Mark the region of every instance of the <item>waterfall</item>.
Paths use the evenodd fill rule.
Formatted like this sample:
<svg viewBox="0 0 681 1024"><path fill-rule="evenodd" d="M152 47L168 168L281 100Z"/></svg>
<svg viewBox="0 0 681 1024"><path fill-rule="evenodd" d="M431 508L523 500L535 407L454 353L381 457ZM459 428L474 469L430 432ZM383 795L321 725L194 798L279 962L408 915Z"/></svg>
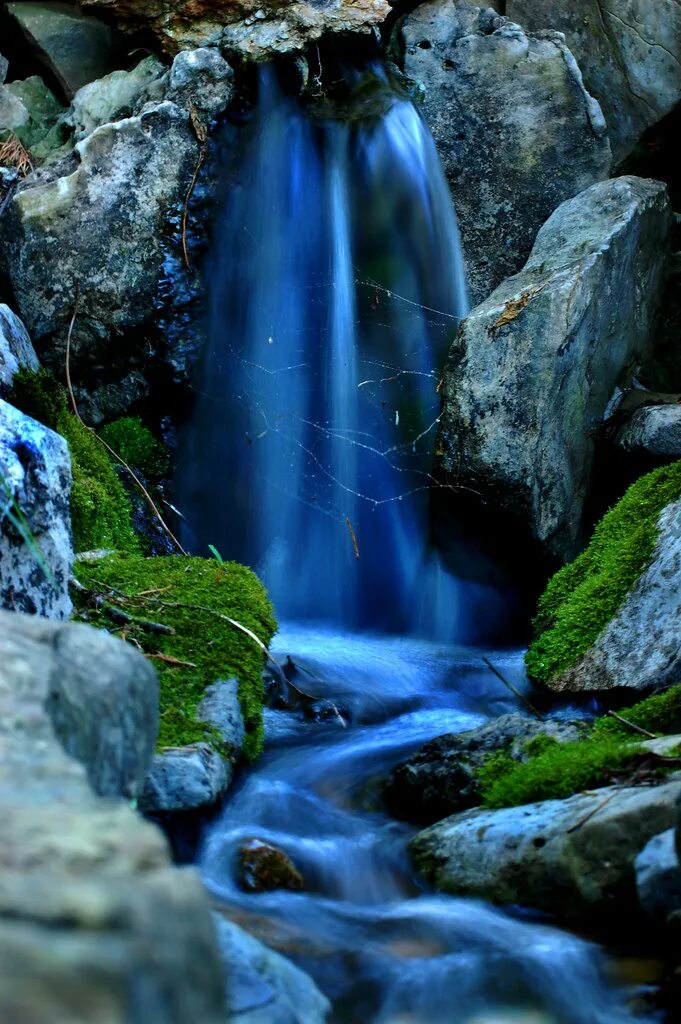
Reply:
<svg viewBox="0 0 681 1024"><path fill-rule="evenodd" d="M178 500L189 524L184 541L201 554L212 544L225 557L247 562L263 577L282 619L325 621L352 628L455 634L457 586L430 549L428 525L432 454L440 409L439 379L449 345L466 307L465 279L454 210L432 138L418 111L378 67L356 75L362 93L373 101L345 118L307 113L299 101L283 93L272 68L261 71L258 106L238 174L217 226L208 276L210 300L207 346L196 384L196 409L184 441Z"/></svg>

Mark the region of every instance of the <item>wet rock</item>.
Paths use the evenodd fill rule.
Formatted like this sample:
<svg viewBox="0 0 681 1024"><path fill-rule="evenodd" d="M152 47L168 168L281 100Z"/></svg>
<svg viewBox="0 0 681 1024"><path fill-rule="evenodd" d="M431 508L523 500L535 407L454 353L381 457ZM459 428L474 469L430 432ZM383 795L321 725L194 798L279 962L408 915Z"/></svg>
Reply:
<svg viewBox="0 0 681 1024"><path fill-rule="evenodd" d="M244 890L252 892L264 892L282 889L292 891L301 891L304 887L303 877L285 852L269 844L256 839L250 839L241 846L239 850L240 884Z"/></svg>
<svg viewBox="0 0 681 1024"><path fill-rule="evenodd" d="M639 901L645 912L651 917L662 921L672 912L681 910L681 866L679 862L675 845L675 830L671 828L651 839L637 856L635 862L636 884Z"/></svg>
<svg viewBox="0 0 681 1024"><path fill-rule="evenodd" d="M70 520L71 466L67 444L61 437L0 399L0 608L60 619L68 618L71 611L68 584L73 562L73 553Z"/></svg>
<svg viewBox="0 0 681 1024"><path fill-rule="evenodd" d="M597 184L560 206L541 229L525 269L506 281L463 322L453 344L444 377L442 422L436 448L439 465L457 485L472 488L510 523L529 533L549 555L566 560L577 552L581 538L581 516L590 481L594 447L592 434L625 367L651 350L653 326L671 224L666 188L661 183L629 176Z"/></svg>
<svg viewBox="0 0 681 1024"><path fill-rule="evenodd" d="M559 742L569 742L579 739L584 730L584 724L564 721L541 721L511 712L479 727L457 734L444 735L428 743L404 763L395 768L383 792L384 799L391 813L396 817L420 824L429 824L457 812L480 804L480 790L476 772L490 754L503 750L519 762L527 758L525 745L536 736L548 736Z"/></svg>
<svg viewBox="0 0 681 1024"><path fill-rule="evenodd" d="M331 1006L310 977L281 955L267 947L233 923L217 917L216 924L225 971L228 1013L228 1021L240 1024L324 1024L331 1012Z"/></svg>
<svg viewBox="0 0 681 1024"><path fill-rule="evenodd" d="M190 104L194 106L200 116L209 121L217 117L224 111L226 103L225 97L231 97L231 90L235 74L216 48L203 47L198 49L181 52L175 59L164 83L166 98L180 106L189 109Z"/></svg>
<svg viewBox="0 0 681 1024"><path fill-rule="evenodd" d="M11 387L14 376L19 369L38 370L39 362L29 336L23 324L7 305L0 304L0 394L7 394Z"/></svg>
<svg viewBox="0 0 681 1024"><path fill-rule="evenodd" d="M124 28L146 27L152 30L166 52L175 55L181 50L215 45L225 52L243 59L262 61L280 54L300 52L321 36L340 33L367 32L386 18L392 8L386 0L339 0L335 3L320 4L305 0L181 0L161 0L151 6L147 0L85 0L85 7L111 15Z"/></svg>
<svg viewBox="0 0 681 1024"><path fill-rule="evenodd" d="M647 0L507 0L506 13L529 30L555 29L565 34L567 44L578 61L588 89L600 101L607 122L615 160L619 162L628 154L644 132L672 110L681 99L681 9L676 2L651 3Z"/></svg>
<svg viewBox="0 0 681 1024"><path fill-rule="evenodd" d="M74 97L69 114L69 121L75 129L77 138L83 138L100 126L132 115L145 98L149 90L167 72L164 66L156 57L147 57L130 71L117 70L82 87Z"/></svg>
<svg viewBox="0 0 681 1024"><path fill-rule="evenodd" d="M75 4L61 3L18 2L6 4L9 15L22 32L38 60L56 77L68 100L84 85L104 76L116 67L124 52L114 31L98 19L84 16Z"/></svg>
<svg viewBox="0 0 681 1024"><path fill-rule="evenodd" d="M205 694L197 709L196 716L198 721L206 722L219 732L224 745L235 759L242 753L245 736L245 727L238 694L239 690L238 680L231 679L218 681L206 688Z"/></svg>
<svg viewBox="0 0 681 1024"><path fill-rule="evenodd" d="M140 808L146 813L173 812L186 812L210 807L216 804L229 788L233 778L233 764L206 743L200 743L193 746L164 750L155 755L139 801Z"/></svg>
<svg viewBox="0 0 681 1024"><path fill-rule="evenodd" d="M602 927L619 919L634 919L638 911L634 859L652 837L673 826L676 821L676 802L681 792L681 782L675 780L659 786L634 788L611 787L558 800L493 811L479 810L455 815L417 835L410 845L415 864L438 889L456 894L487 899L497 903L518 903L551 913L567 923Z"/></svg>
<svg viewBox="0 0 681 1024"><path fill-rule="evenodd" d="M53 730L67 752L78 759L86 768L90 785L98 795L135 797L140 791L152 755L158 729L158 685L152 666L137 650L102 631L78 624L59 624L43 619L0 612L0 661L2 665L2 689L12 691L30 684L30 692L43 702Z"/></svg>
<svg viewBox="0 0 681 1024"><path fill-rule="evenodd" d="M681 458L681 404L665 404L638 408L616 435L616 444L626 452L658 457Z"/></svg>
<svg viewBox="0 0 681 1024"><path fill-rule="evenodd" d="M681 647L679 643L681 622L681 500L666 507L659 519L659 537L650 565L641 575L608 625L598 637L592 648L570 669L548 680L546 685L555 692L585 692L621 688L644 692L654 689L662 689L679 682L681 667Z"/></svg>
<svg viewBox="0 0 681 1024"><path fill-rule="evenodd" d="M478 7L464 0L428 0L401 22L400 37L405 73L424 90L423 114L433 133L457 209L472 301L478 303L506 277L520 269L529 253L539 228L559 205L610 173L611 153L599 104L585 90L579 70L561 35L549 32L532 34L486 7Z"/></svg>
<svg viewBox="0 0 681 1024"><path fill-rule="evenodd" d="M6 77L8 69L8 62L6 58L0 53L0 85L4 84Z"/></svg>

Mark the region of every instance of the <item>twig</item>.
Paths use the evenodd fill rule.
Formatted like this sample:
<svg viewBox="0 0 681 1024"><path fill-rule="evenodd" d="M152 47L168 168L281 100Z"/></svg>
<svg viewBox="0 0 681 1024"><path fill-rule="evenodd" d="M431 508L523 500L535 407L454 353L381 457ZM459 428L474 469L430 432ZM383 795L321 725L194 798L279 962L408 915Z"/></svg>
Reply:
<svg viewBox="0 0 681 1024"><path fill-rule="evenodd" d="M115 622L122 625L135 625L147 632L165 635L175 635L175 629L165 624L151 621L143 620L131 616L123 610L111 605L104 605L103 608L104 613Z"/></svg>
<svg viewBox="0 0 681 1024"><path fill-rule="evenodd" d="M523 702L523 703L538 720L543 722L545 719L541 714L521 692L508 680L502 674L492 663L486 656L482 656L482 660L488 667L504 684L515 696Z"/></svg>
<svg viewBox="0 0 681 1024"><path fill-rule="evenodd" d="M193 669L197 668L196 664L178 659L160 652L154 653L146 653L146 658L153 660L158 660L174 667L181 667Z"/></svg>
<svg viewBox="0 0 681 1024"><path fill-rule="evenodd" d="M195 188L199 174L207 153L207 130L200 120L195 106L190 104L190 119L199 143L199 152L193 175L184 202L181 234L184 259L187 270L191 268L187 245L188 206Z"/></svg>
<svg viewBox="0 0 681 1024"><path fill-rule="evenodd" d="M567 833L572 833L581 827L591 819L596 814L612 800L621 786L617 786L602 802L588 812L584 817L580 819L566 830Z"/></svg>
<svg viewBox="0 0 681 1024"><path fill-rule="evenodd" d="M85 423L79 413L72 384L70 370L70 360L72 336L77 315L80 297L80 282L77 282L74 307L67 335L65 365L67 388L73 412L76 417L84 428L89 431L124 468L128 473L141 492L162 528L181 553L186 556L187 552L165 522L159 510L148 491L139 478L125 460L102 438L98 435L94 429Z"/></svg>
<svg viewBox="0 0 681 1024"><path fill-rule="evenodd" d="M629 721L613 711L611 710L607 712L607 716L611 717L632 730L651 739L656 739L657 735L636 724Z"/></svg>
<svg viewBox="0 0 681 1024"><path fill-rule="evenodd" d="M349 517L345 516L345 522L352 542L354 553L355 559L358 560L360 559L360 553L356 535Z"/></svg>

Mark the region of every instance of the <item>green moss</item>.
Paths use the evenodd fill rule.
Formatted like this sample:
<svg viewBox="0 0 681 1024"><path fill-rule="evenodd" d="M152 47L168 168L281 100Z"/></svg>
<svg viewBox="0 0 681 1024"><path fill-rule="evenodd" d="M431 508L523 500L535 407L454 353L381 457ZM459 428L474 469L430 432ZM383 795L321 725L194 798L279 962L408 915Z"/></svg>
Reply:
<svg viewBox="0 0 681 1024"><path fill-rule="evenodd" d="M526 654L527 671L534 680L544 682L572 667L591 646L613 617L634 584L650 563L658 537L658 519L663 509L681 496L681 461L654 471L639 479L597 525L589 546L574 562L564 567L554 576L540 600L534 625L537 636Z"/></svg>
<svg viewBox="0 0 681 1024"><path fill-rule="evenodd" d="M67 390L44 369L36 372L23 370L15 376L10 401L20 409L58 433L67 441L71 455L73 478L71 510L74 545L77 551L82 551L105 548L131 552L139 552L139 542L132 528L130 501L106 450L96 437L70 410Z"/></svg>
<svg viewBox="0 0 681 1024"><path fill-rule="evenodd" d="M136 417L125 417L108 424L99 430L99 435L127 464L153 480L159 480L168 473L170 466L169 454L163 445L159 443L148 428Z"/></svg>
<svg viewBox="0 0 681 1024"><path fill-rule="evenodd" d="M630 722L650 732L666 735L681 733L681 685L677 685L662 693L651 696L638 703L619 712L620 716ZM594 734L627 737L631 738L632 732L628 727L612 717L602 717L595 723Z"/></svg>
<svg viewBox="0 0 681 1024"><path fill-rule="evenodd" d="M148 654L159 654L176 662L154 660L161 684L161 716L160 747L188 745L203 739L215 740L213 731L195 720L195 712L207 686L219 679L235 677L239 680L239 696L246 729L245 756L251 759L261 751L263 740L262 713L264 686L262 678L263 652L251 638L219 616L229 616L250 629L267 645L276 631L276 621L265 589L250 569L234 563L219 564L214 560L176 556L149 558L127 555L112 555L96 562L77 562L76 573L83 586L100 593L116 590L109 599L134 619L124 632ZM111 626L103 609L85 610L89 622ZM175 630L170 636L145 630L144 620L161 623Z"/></svg>

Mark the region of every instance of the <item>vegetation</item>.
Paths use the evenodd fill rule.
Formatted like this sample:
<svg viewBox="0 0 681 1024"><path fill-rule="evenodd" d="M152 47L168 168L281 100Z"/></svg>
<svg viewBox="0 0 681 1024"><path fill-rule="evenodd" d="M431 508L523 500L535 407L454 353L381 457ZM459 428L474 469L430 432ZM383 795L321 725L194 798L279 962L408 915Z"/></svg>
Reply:
<svg viewBox="0 0 681 1024"><path fill-rule="evenodd" d="M167 449L158 441L138 417L126 417L117 420L101 428L98 435L130 466L152 480L162 479L170 471L170 461Z"/></svg>
<svg viewBox="0 0 681 1024"><path fill-rule="evenodd" d="M540 600L534 624L536 636L527 653L526 662L529 676L543 683L572 667L591 646L613 617L636 581L651 561L658 535L658 520L663 508L681 496L681 461L646 474L629 488L622 499L608 512L597 526L590 544L582 554L553 577Z"/></svg>
<svg viewBox="0 0 681 1024"><path fill-rule="evenodd" d="M95 561L78 561L76 568L77 578L90 593L79 594L80 616L95 625L111 627L112 610L118 619L127 618L122 634L151 657L159 674L161 690L161 727L158 747L181 747L203 740L220 745L213 729L196 720L195 713L206 687L217 680L235 677L239 680L239 696L246 729L245 757L251 759L261 752L263 741L262 710L264 693L263 654L256 642L227 620L228 616L254 632L267 646L276 630L276 620L264 587L250 569L238 564L207 559L172 556L151 558L122 554Z"/></svg>

